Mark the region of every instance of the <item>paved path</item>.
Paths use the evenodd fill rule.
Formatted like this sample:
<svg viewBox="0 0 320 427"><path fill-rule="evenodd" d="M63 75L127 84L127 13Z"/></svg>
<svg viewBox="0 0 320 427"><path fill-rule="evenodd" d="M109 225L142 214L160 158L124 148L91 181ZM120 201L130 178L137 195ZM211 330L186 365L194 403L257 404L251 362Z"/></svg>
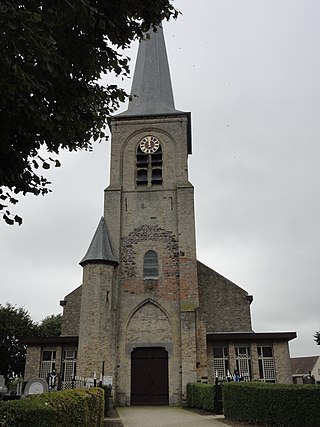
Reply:
<svg viewBox="0 0 320 427"><path fill-rule="evenodd" d="M124 427L209 427L207 426L216 427L227 427L224 423L219 422L219 419L224 418L223 416L215 415L200 415L182 408L177 407L161 406L151 407L135 406L133 407L118 407L117 410Z"/></svg>

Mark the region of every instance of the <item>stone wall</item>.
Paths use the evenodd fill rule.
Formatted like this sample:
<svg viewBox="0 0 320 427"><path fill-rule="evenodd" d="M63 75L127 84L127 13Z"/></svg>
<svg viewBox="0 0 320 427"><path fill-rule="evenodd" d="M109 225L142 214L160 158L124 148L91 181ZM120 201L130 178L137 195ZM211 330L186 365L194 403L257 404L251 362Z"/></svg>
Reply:
<svg viewBox="0 0 320 427"><path fill-rule="evenodd" d="M247 332L252 331L250 308L250 299L247 292L229 280L198 261L199 298L200 300L200 312L206 324L207 332Z"/></svg>
<svg viewBox="0 0 320 427"><path fill-rule="evenodd" d="M113 376L115 360L115 349L114 340L115 332L113 302L114 278L116 273L114 265L102 263L91 263L84 266L83 271L83 278L79 338L77 372L79 376L86 377L92 377L95 372L98 379L101 374Z"/></svg>
<svg viewBox="0 0 320 427"><path fill-rule="evenodd" d="M81 302L82 286L80 286L65 297L63 304L62 331L61 336L79 336L79 326L80 318Z"/></svg>
<svg viewBox="0 0 320 427"><path fill-rule="evenodd" d="M288 343L285 341L276 340L267 342L255 341L231 341L211 342L208 343L207 359L208 359L208 375L210 384L215 382L215 374L213 366L213 346L222 347L228 347L228 361L230 373L232 375L236 366L236 346L244 347L246 346L250 347L252 380L260 380L259 366L258 351L257 346L271 346L273 349L273 354L275 370L275 379L277 383L288 384L292 384L292 374Z"/></svg>
<svg viewBox="0 0 320 427"><path fill-rule="evenodd" d="M183 114L175 117L133 118L122 120L113 119L111 123L112 137L110 185L105 191L105 218L114 252L119 257L119 278L118 287L119 297L117 311L117 352L116 391L118 405L130 405L131 352L134 347L149 347L156 346L163 347L168 353L169 385L169 404L181 404L181 399L187 382L196 380L197 360L196 356L197 342L196 335L199 330L203 334L204 329L196 326L196 315L199 304L198 300L194 213L193 188L188 179L187 116ZM147 135L153 135L159 140L162 150L162 185L136 186L136 155L139 142ZM144 255L149 250L156 251L159 262L159 272L158 277L146 280L143 276L143 265Z"/></svg>
<svg viewBox="0 0 320 427"><path fill-rule="evenodd" d="M24 376L24 380L27 381L31 379L38 378L39 378L40 371L41 351L41 346L28 346L27 348L26 359L25 371Z"/></svg>
<svg viewBox="0 0 320 427"><path fill-rule="evenodd" d="M127 345L138 346L144 347L150 345L150 343L160 347L169 343L172 343L172 329L167 315L157 306L153 303L149 301L143 305L134 313L129 322L126 331L126 339Z"/></svg>
<svg viewBox="0 0 320 427"><path fill-rule="evenodd" d="M273 351L275 363L276 375L277 383L288 384L292 384L292 369L289 351L289 347L287 342L277 341L273 345Z"/></svg>

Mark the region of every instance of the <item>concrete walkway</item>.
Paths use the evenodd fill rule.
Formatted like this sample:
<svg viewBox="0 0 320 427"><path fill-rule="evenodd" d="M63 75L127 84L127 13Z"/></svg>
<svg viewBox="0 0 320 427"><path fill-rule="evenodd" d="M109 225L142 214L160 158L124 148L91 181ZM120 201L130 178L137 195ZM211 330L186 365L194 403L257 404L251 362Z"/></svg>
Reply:
<svg viewBox="0 0 320 427"><path fill-rule="evenodd" d="M124 427L209 427L207 426L216 427L227 427L224 423L219 422L219 420L225 417L218 415L201 415L179 407L159 406L150 406L146 407L140 406L136 406L132 407L118 407L117 410Z"/></svg>

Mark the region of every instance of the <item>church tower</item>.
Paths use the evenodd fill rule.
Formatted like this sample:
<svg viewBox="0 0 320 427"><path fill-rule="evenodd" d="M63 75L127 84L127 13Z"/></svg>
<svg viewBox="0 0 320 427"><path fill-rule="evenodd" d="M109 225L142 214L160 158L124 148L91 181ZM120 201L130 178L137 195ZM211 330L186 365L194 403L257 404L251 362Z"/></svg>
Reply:
<svg viewBox="0 0 320 427"><path fill-rule="evenodd" d="M105 191L104 212L88 250L81 262L83 269L83 284L67 295L60 303L63 307L62 335L58 337L32 338L23 342L28 345L25 374L25 380L40 377L44 379L55 368L60 377L62 389L73 387L76 374L78 386L84 383L83 379L100 380L105 384L112 384L114 402L117 406L132 405L180 405L186 403L186 383L197 381L207 382L226 381L232 372L237 372L247 381L292 383L288 342L297 335L293 332L267 332L257 333L252 330L250 307L253 297L240 287L196 259L196 253L193 187L188 179L188 156L191 152L191 136L190 113L177 110L175 106L162 27L140 43L131 92L132 98L126 111L110 119L109 123L112 135L111 148L110 184Z"/></svg>
<svg viewBox="0 0 320 427"><path fill-rule="evenodd" d="M197 379L196 371L197 361L197 310L199 305L196 254L193 187L188 180L188 156L191 152L190 114L175 109L168 62L162 27L156 32L150 32L149 37L140 42L131 93L132 99L127 110L109 120L112 134L110 184L105 193L105 206L104 215L107 231L115 258L119 261L114 298L114 309L116 313L115 341L117 357L115 368L116 396L119 404L169 403L178 405L185 396L186 384Z"/></svg>

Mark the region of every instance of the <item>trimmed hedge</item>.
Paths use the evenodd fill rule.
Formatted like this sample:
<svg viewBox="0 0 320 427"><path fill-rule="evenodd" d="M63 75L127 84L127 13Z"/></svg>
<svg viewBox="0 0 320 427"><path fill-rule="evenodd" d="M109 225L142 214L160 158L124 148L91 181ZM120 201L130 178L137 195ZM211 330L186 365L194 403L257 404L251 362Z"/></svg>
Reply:
<svg viewBox="0 0 320 427"><path fill-rule="evenodd" d="M250 383L243 382L237 383L231 382L223 384L223 407L225 417L230 419L248 423L286 427L314 427L319 425L320 391L320 386L314 385L289 385L258 383L254 382Z"/></svg>
<svg viewBox="0 0 320 427"><path fill-rule="evenodd" d="M212 384L194 383L187 383L187 405L188 407L201 409L213 412L216 414L222 414L221 387Z"/></svg>
<svg viewBox="0 0 320 427"><path fill-rule="evenodd" d="M0 402L0 427L59 427L63 426L74 427L83 427L102 426L104 415L104 393L102 389L96 388L90 389L77 389L60 391L29 396L19 401Z"/></svg>

